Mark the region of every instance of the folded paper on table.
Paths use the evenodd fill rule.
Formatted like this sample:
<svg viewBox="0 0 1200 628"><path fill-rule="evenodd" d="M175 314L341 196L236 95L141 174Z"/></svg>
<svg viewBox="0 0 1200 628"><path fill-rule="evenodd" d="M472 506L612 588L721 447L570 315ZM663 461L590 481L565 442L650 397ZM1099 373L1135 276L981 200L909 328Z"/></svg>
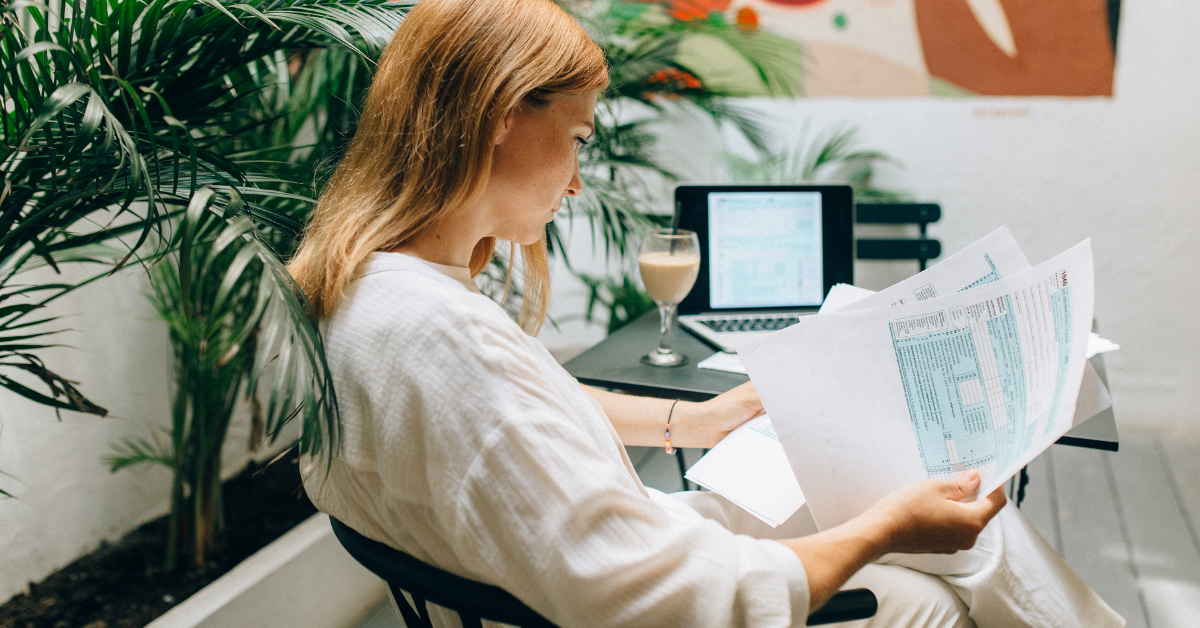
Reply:
<svg viewBox="0 0 1200 628"><path fill-rule="evenodd" d="M730 353L719 351L700 362L697 367L701 369L706 369L727 372L745 374L745 369L736 353Z"/></svg>
<svg viewBox="0 0 1200 628"><path fill-rule="evenodd" d="M951 478L968 468L977 468L984 479L980 490L986 494L1000 485L1071 428L1087 362L1085 356L1092 319L1094 280L1089 240L1036 267L1006 276L997 256L988 255L988 271L962 293L933 286L938 296L899 303L888 290L867 298L877 300L876 307L848 307L824 315L805 317L789 328L748 344L739 354L760 395L819 527L825 529L852 519L891 491L928 477ZM897 285L913 295L911 280Z"/></svg>
<svg viewBox="0 0 1200 628"><path fill-rule="evenodd" d="M804 497L767 415L762 415L745 423L727 436L687 471L686 479L721 495L772 527L782 524L804 504Z"/></svg>

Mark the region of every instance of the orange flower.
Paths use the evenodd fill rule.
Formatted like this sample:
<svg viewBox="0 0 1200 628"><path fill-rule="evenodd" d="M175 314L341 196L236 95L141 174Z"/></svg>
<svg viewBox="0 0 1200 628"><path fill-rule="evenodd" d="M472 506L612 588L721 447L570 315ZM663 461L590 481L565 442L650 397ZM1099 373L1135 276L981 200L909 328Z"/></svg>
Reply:
<svg viewBox="0 0 1200 628"><path fill-rule="evenodd" d="M675 19L683 21L705 19L712 13L718 13L726 11L733 0L670 0L670 13Z"/></svg>
<svg viewBox="0 0 1200 628"><path fill-rule="evenodd" d="M743 7L736 12L736 24L740 29L751 30L756 30L759 25L758 17L755 11L750 7Z"/></svg>
<svg viewBox="0 0 1200 628"><path fill-rule="evenodd" d="M685 71L673 67L656 71L647 79L649 83L663 84L668 89L680 90L685 89L698 89L702 88L702 82L695 76Z"/></svg>

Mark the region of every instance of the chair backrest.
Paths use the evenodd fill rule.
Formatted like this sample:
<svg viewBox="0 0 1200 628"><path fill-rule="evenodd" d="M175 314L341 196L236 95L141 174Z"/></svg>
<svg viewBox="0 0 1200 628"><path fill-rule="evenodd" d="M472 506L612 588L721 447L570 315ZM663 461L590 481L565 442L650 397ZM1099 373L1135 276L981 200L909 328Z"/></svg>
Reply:
<svg viewBox="0 0 1200 628"><path fill-rule="evenodd" d="M527 628L557 628L553 624L501 588L464 578L432 566L406 553L363 536L335 518L330 517L331 524L338 539L351 556L386 582L407 628L432 628L426 604L430 602L459 613L464 628L480 628L482 619ZM809 616L807 626L849 621L872 617L877 611L877 599L869 589L854 589L839 592L817 611ZM418 608L414 612L403 596L404 591L412 597Z"/></svg>
<svg viewBox="0 0 1200 628"><path fill-rule="evenodd" d="M941 219L941 209L939 205L931 203L882 203L860 202L856 204L856 224L884 224L897 225L914 224L919 227L920 237L915 239L898 239L864 238L857 239L857 258L872 260L917 260L921 271L925 269L927 260L941 256L941 245L938 240L926 238L927 225Z"/></svg>
<svg viewBox="0 0 1200 628"><path fill-rule="evenodd" d="M350 555L387 583L408 628L417 628L422 625L429 626L429 618L425 603L430 602L458 612L465 628L479 626L482 619L528 628L556 628L553 624L501 588L471 580L437 568L399 550L365 537L331 516L330 520L336 536ZM408 592L418 607L414 615L401 592Z"/></svg>

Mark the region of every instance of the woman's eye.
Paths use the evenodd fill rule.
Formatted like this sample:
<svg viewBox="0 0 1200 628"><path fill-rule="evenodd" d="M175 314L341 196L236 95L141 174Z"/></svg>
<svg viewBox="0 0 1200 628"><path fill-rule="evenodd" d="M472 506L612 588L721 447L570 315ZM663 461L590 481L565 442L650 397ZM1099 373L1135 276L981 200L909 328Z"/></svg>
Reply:
<svg viewBox="0 0 1200 628"><path fill-rule="evenodd" d="M588 145L588 141L582 137L578 136L574 139L576 139L576 145L577 149Z"/></svg>

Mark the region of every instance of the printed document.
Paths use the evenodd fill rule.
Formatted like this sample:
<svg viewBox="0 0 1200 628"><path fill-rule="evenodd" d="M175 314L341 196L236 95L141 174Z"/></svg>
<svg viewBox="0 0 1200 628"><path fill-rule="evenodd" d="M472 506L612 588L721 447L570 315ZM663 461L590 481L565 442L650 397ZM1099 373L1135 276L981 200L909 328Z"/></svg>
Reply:
<svg viewBox="0 0 1200 628"><path fill-rule="evenodd" d="M798 324L747 345L739 354L764 403L818 526L823 529L848 521L893 490L928 477L949 479L972 467L982 474L981 494L990 493L1070 429L1087 362L1085 356L1092 317L1094 284L1090 242L1086 241L1034 268L1006 274L1012 259L989 253L965 275L967 264L943 262L945 278L914 285L911 280L871 297L874 303L801 319Z"/></svg>
<svg viewBox="0 0 1200 628"><path fill-rule="evenodd" d="M964 249L922 272L877 293L862 288L840 284L834 286L820 309L820 314L842 310L852 310L900 305L909 302L931 299L939 295L964 291L993 282L1029 268L1030 264L1007 228L1002 226ZM1113 405L1111 396L1090 362L1085 365L1084 375L1071 426L1080 424ZM1090 332L1086 357L1090 359L1097 353L1113 350L1119 346Z"/></svg>
<svg viewBox="0 0 1200 628"><path fill-rule="evenodd" d="M685 473L687 479L723 496L772 527L777 527L793 515L805 503L803 495L768 416L761 415L736 428Z"/></svg>

